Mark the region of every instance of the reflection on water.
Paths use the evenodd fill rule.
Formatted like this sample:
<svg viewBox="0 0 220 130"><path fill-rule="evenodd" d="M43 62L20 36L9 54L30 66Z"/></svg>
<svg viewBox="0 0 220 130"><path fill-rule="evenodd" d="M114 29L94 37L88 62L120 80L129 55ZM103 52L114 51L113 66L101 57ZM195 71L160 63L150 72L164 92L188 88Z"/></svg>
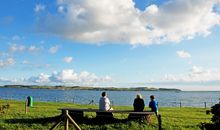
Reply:
<svg viewBox="0 0 220 130"><path fill-rule="evenodd" d="M98 104L99 99L100 97L101 91L81 90L60 90L38 89L29 89L9 88L0 88L0 98L3 99L8 99L25 100L25 97L29 96L33 96L34 100L37 101L46 101L67 102L85 104L93 103ZM220 91L210 92L201 92L189 91L185 92L183 91L179 92L171 91L142 91L141 93L145 101L145 104L148 105L150 95L155 95L155 96L158 101L160 106L180 107L180 103L183 107L187 106L192 107L204 107L205 103L203 102L206 102L206 106L209 107L219 102L220 95ZM108 96L113 104L114 105L116 105L131 106L136 95L139 91L138 92L134 91L107 91L108 95Z"/></svg>

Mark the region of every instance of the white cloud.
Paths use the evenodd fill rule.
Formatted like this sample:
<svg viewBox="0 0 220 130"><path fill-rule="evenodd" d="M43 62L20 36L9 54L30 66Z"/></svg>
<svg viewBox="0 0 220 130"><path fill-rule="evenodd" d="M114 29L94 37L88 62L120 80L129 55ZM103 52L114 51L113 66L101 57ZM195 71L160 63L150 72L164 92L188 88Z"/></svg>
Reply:
<svg viewBox="0 0 220 130"><path fill-rule="evenodd" d="M71 57L65 57L64 56L63 61L67 63L71 63L73 60L73 58Z"/></svg>
<svg viewBox="0 0 220 130"><path fill-rule="evenodd" d="M64 70L58 73L53 73L51 77L49 78L54 82L78 82L78 77L77 73L73 72L75 71L71 69L67 69L65 70Z"/></svg>
<svg viewBox="0 0 220 130"><path fill-rule="evenodd" d="M41 47L37 47L33 45L31 45L28 49L29 52L34 53L38 52L43 49Z"/></svg>
<svg viewBox="0 0 220 130"><path fill-rule="evenodd" d="M19 52L23 52L27 51L31 53L36 53L43 50L43 46L37 46L33 45L29 46L29 47L22 44L18 44L14 43L13 44L9 44L9 52L14 53ZM56 46L52 47L51 47L49 51L53 52L58 51L55 49L59 49L57 48L56 47Z"/></svg>
<svg viewBox="0 0 220 130"><path fill-rule="evenodd" d="M0 57L6 57L10 56L10 54L5 52L0 52Z"/></svg>
<svg viewBox="0 0 220 130"><path fill-rule="evenodd" d="M0 68L5 67L12 65L13 65L17 62L12 58L9 58L5 60L0 60Z"/></svg>
<svg viewBox="0 0 220 130"><path fill-rule="evenodd" d="M153 15L159 12L157 11L159 10L157 6L158 5L153 5L155 4L148 6L145 11L147 13Z"/></svg>
<svg viewBox="0 0 220 130"><path fill-rule="evenodd" d="M15 80L11 80L3 77L0 77L0 82L6 83L10 83L14 81Z"/></svg>
<svg viewBox="0 0 220 130"><path fill-rule="evenodd" d="M185 51L178 51L176 52L179 57L182 58L190 58L191 56L191 54Z"/></svg>
<svg viewBox="0 0 220 130"><path fill-rule="evenodd" d="M202 67L194 66L193 66L191 70L191 73L194 74L200 74L204 72L203 68Z"/></svg>
<svg viewBox="0 0 220 130"><path fill-rule="evenodd" d="M56 46L53 46L49 48L49 52L52 54L54 54L59 50L59 46L58 45L54 45Z"/></svg>
<svg viewBox="0 0 220 130"><path fill-rule="evenodd" d="M30 62L26 60L24 60L23 59L22 64L29 64Z"/></svg>
<svg viewBox="0 0 220 130"><path fill-rule="evenodd" d="M45 5L39 4L37 4L34 9L35 12L37 13L45 10Z"/></svg>
<svg viewBox="0 0 220 130"><path fill-rule="evenodd" d="M49 78L50 76L46 74L42 73L38 76L37 77L33 77L29 78L30 83L31 82L38 83L48 83L50 81Z"/></svg>
<svg viewBox="0 0 220 130"><path fill-rule="evenodd" d="M38 76L34 77L34 76L28 79L29 82L40 83L61 83L78 84L87 84L92 83L107 82L111 82L112 80L113 79L109 76L99 77L94 74L95 73L90 73L86 71L80 72L79 74L77 73L72 69L66 69L59 72L54 72L50 75L44 74L43 73Z"/></svg>
<svg viewBox="0 0 220 130"><path fill-rule="evenodd" d="M220 69L205 69L199 66L192 66L191 70L187 74L183 74L175 75L171 74L165 75L164 79L159 80L155 80L152 82L159 82L164 83L168 82L169 84L169 82L182 83L199 83L204 82L202 83L209 82L214 82L218 81L220 84Z"/></svg>
<svg viewBox="0 0 220 130"><path fill-rule="evenodd" d="M58 9L59 14L60 13L64 13L64 9L65 10L64 6L59 6Z"/></svg>
<svg viewBox="0 0 220 130"><path fill-rule="evenodd" d="M15 52L23 52L24 51L26 47L24 45L20 44L10 44L9 49L9 51L14 53Z"/></svg>
<svg viewBox="0 0 220 130"><path fill-rule="evenodd" d="M104 0L100 1L94 0L86 0L82 1L74 0L57 0L58 12L43 18L38 22L39 29L38 31L55 34L70 39L87 43L99 44L104 42L113 43L128 43L134 45L140 44L144 45L155 44L160 44L167 41L178 42L184 39L191 39L198 35L206 36L210 34L210 28L218 24L219 26L220 14L213 10L218 1L216 0L175 0L164 2L161 6L153 5L149 5L143 12L134 7L135 3L131 0L119 0L115 2L111 0Z"/></svg>

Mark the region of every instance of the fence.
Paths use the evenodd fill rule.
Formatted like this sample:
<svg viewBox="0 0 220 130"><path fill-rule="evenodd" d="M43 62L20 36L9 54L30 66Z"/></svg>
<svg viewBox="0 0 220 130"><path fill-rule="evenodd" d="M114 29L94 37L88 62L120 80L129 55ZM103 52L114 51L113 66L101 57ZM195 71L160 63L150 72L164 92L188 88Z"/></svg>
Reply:
<svg viewBox="0 0 220 130"><path fill-rule="evenodd" d="M91 104L98 105L98 103L99 101L94 99L94 97L93 97L89 99L85 97L80 97L74 96L76 97L66 99L54 98L48 98L46 99L42 97L33 97L34 102L35 101L48 102L66 102L80 104ZM209 108L214 105L218 103L219 102L210 102L206 101L202 102L196 102L196 104L191 104L187 102L180 101L177 101L173 102L158 102L159 107L180 107L178 108L187 107L196 107L205 108ZM9 97L4 97L0 98L0 99L11 100L24 100L27 98L25 97L19 97L21 98L11 96ZM121 104L114 100L111 100L111 105L114 106L116 105L121 106L119 105ZM123 106L132 106L133 104L132 100L131 102ZM148 106L148 104L146 101L145 106Z"/></svg>

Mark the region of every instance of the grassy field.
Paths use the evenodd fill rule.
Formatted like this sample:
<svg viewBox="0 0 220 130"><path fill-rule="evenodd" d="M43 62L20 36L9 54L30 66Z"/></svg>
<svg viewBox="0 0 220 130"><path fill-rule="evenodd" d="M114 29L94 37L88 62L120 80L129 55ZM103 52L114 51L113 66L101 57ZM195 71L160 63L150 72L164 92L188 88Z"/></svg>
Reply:
<svg viewBox="0 0 220 130"><path fill-rule="evenodd" d="M57 108L65 107L84 108L98 108L98 105L85 105L66 103L39 102L34 102L34 107L30 108L27 114L25 114L25 102L19 101L4 100L0 100L0 105L4 105L8 103L10 104L10 108L0 113L0 130L30 130L35 129L44 130L48 129L56 122L57 118L60 114L60 112ZM206 109L202 108L160 108L159 111L162 116L162 125L163 129L168 130L200 130L198 125L202 122L210 122L211 115L206 115ZM117 120L109 122L104 123L100 123L94 119L95 115L94 113L85 113L85 119L77 122L82 129L85 130L91 129L94 130L109 130L113 129L122 130L143 130L145 129L150 130L154 130L158 128L157 125L156 117L152 117L152 123L148 124L145 122L135 121L131 121L127 120L127 115L118 114L114 114L114 116ZM114 109L132 109L132 107L124 106L114 106ZM70 129L74 129L73 126L70 125ZM63 129L63 126L62 126L57 129Z"/></svg>

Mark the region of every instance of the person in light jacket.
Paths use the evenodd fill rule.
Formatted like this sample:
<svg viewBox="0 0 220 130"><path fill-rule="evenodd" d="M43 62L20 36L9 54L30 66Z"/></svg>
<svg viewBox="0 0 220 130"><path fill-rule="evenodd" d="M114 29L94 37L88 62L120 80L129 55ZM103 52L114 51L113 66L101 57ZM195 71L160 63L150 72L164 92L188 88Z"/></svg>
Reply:
<svg viewBox="0 0 220 130"><path fill-rule="evenodd" d="M106 92L102 92L101 97L99 101L99 110L104 111L114 110L113 109L112 107L111 109L111 106L109 98L107 97L107 93Z"/></svg>

